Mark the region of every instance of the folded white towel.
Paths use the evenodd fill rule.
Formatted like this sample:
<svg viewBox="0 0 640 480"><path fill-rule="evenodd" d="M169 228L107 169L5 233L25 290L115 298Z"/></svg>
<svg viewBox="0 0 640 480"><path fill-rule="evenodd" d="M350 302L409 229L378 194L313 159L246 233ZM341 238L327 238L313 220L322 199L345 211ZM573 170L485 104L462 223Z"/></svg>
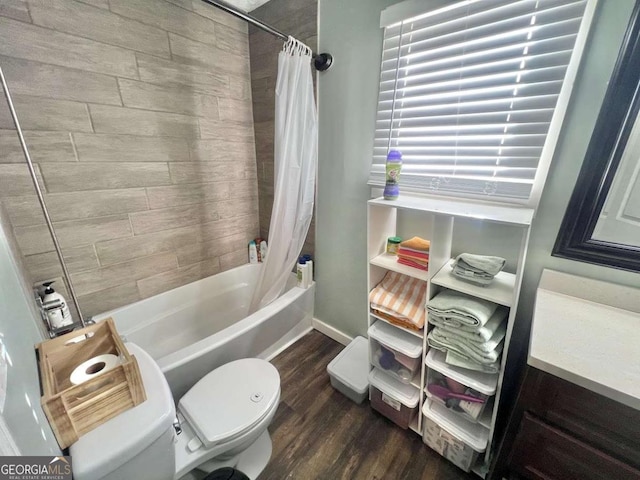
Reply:
<svg viewBox="0 0 640 480"><path fill-rule="evenodd" d="M504 337L495 341L491 341L484 344L478 344L455 334L448 330L436 327L428 334L427 338L430 346L445 348L449 351L452 351L479 363L494 363L501 355L504 343ZM484 350L490 348L492 345L494 348L490 350ZM478 347L484 345L485 348Z"/></svg>
<svg viewBox="0 0 640 480"><path fill-rule="evenodd" d="M485 325L479 325L475 326L463 325L456 321L451 321L446 318L437 315L433 313L429 313L428 319L430 324L451 330L455 330L457 334L470 340L480 343L488 341L497 334L504 336L506 332L506 319L509 309L500 305Z"/></svg>
<svg viewBox="0 0 640 480"><path fill-rule="evenodd" d="M447 351L445 359L446 363L455 367L459 367L481 372L494 374L500 371L500 361L490 364L481 364L473 361L452 351Z"/></svg>
<svg viewBox="0 0 640 480"><path fill-rule="evenodd" d="M489 354L501 345L505 337L505 329L499 329L487 342L477 342L466 337L459 335L459 331L454 330L450 330L445 327L436 327L438 331L434 338L442 337L465 348L475 352L479 355Z"/></svg>
<svg viewBox="0 0 640 480"><path fill-rule="evenodd" d="M482 276L492 278L503 269L506 262L505 258L494 256L489 256L466 253L464 253L457 256L454 263L461 268L467 270L469 270Z"/></svg>
<svg viewBox="0 0 640 480"><path fill-rule="evenodd" d="M454 265L452 270L452 274L458 278L463 280L485 287L493 282L493 276L486 276L483 274L478 274L472 271L463 269L458 265Z"/></svg>
<svg viewBox="0 0 640 480"><path fill-rule="evenodd" d="M492 302L459 292L451 290L443 290L428 302L427 309L430 314L434 314L444 319L450 327L455 327L464 325L474 327L485 325L497 309L498 305Z"/></svg>

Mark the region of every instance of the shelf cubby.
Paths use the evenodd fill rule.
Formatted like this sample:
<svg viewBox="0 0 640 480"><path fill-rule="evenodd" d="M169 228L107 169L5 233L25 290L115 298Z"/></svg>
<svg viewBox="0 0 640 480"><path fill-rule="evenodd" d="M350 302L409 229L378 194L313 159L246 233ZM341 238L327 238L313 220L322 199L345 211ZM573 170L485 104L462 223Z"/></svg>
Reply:
<svg viewBox="0 0 640 480"><path fill-rule="evenodd" d="M473 283L459 278L453 274L452 260L446 264L435 274L431 280L433 284L446 288L454 290L502 305L509 307L513 305L516 280L516 275L502 271L496 275L491 284L484 286Z"/></svg>
<svg viewBox="0 0 640 480"><path fill-rule="evenodd" d="M481 201L419 195L402 195L396 200L390 201L379 198L369 200L367 207L367 236L368 290L374 289L389 270L424 281L426 303L444 288L453 290L509 307L504 349L507 353L515 317L530 226L534 211L530 208L489 203ZM503 352L500 362L500 371L494 375L446 365L444 352L429 350L426 337L429 330L428 323L419 332L392 324L369 310L368 325L381 321L423 342L421 365L410 384L420 392L419 413L409 426L409 430L422 436L425 422L422 412L430 403L425 392L429 367L475 390L492 391L482 412L471 428L479 431L486 440L486 451L478 456L477 463L472 470L482 477L486 474L493 446L495 425L500 404L506 357ZM500 272L489 286L484 287L461 279L452 274L452 258L463 252L506 256L508 271ZM430 241L429 270L425 271L399 264L396 256L385 252L388 237L410 238L419 236ZM459 415L444 408L445 414ZM469 238L469 231L475 236Z"/></svg>

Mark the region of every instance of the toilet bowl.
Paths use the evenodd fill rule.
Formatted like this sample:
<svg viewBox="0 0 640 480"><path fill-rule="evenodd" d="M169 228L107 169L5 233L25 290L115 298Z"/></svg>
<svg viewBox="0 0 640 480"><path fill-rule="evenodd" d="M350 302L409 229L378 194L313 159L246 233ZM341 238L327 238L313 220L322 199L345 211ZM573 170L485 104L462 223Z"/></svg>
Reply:
<svg viewBox="0 0 640 480"><path fill-rule="evenodd" d="M177 413L168 384L157 363L142 349L135 344L127 343L127 349L137 360L148 400L124 412L84 435L70 447L74 480L130 480L171 480L178 479L194 468L209 472L222 467L235 467L253 479L264 469L271 455L271 442L267 429L277 409L280 396L280 377L275 367L266 361L252 358L234 361L220 367L207 374L178 401Z"/></svg>

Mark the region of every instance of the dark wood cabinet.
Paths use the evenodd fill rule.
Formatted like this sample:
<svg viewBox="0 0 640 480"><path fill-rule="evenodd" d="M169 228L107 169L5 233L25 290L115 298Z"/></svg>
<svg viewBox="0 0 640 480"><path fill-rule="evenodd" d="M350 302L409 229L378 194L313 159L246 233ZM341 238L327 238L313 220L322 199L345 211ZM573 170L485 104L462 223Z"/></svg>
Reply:
<svg viewBox="0 0 640 480"><path fill-rule="evenodd" d="M493 462L488 478L493 479L511 478L556 480L640 480L640 411L634 409L554 376L528 366L526 374L504 436Z"/></svg>

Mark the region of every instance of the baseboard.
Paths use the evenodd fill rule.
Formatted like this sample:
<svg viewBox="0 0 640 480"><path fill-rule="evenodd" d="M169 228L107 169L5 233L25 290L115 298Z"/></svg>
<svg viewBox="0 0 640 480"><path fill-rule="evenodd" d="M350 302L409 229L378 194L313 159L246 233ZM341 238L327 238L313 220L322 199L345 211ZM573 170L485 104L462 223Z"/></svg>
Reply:
<svg viewBox="0 0 640 480"><path fill-rule="evenodd" d="M353 337L346 334L332 326L314 317L312 320L312 324L313 328L334 340L346 346L353 340Z"/></svg>

